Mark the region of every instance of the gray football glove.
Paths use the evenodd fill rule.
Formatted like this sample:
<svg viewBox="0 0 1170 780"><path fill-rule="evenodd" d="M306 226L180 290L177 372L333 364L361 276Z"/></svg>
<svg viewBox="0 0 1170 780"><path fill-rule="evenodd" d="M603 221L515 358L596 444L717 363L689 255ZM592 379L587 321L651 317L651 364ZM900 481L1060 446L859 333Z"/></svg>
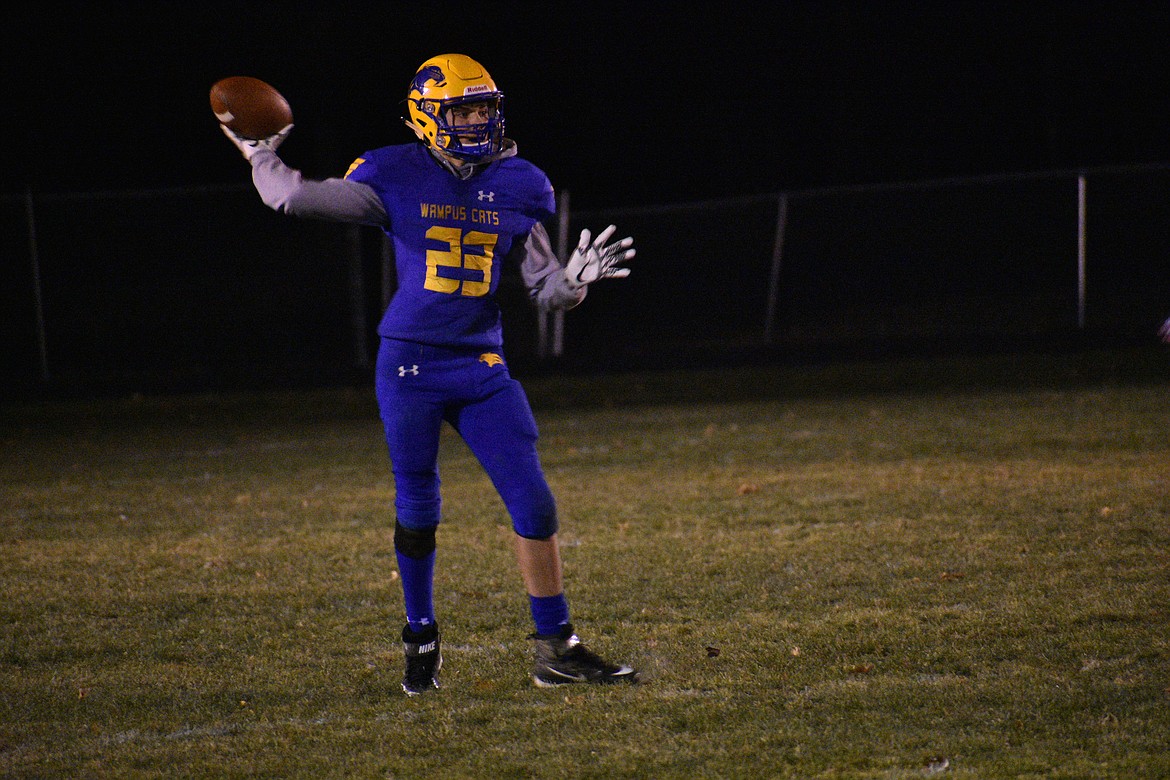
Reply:
<svg viewBox="0 0 1170 780"><path fill-rule="evenodd" d="M275 151L281 145L293 128L293 124L288 125L275 134L263 139L250 139L242 137L233 131L225 124L221 124L220 126L225 135L239 150L246 160L250 160L257 150L265 148Z"/></svg>
<svg viewBox="0 0 1170 780"><path fill-rule="evenodd" d="M607 245L606 242L616 229L615 225L610 225L591 242L591 234L588 229L582 230L578 245L573 251L565 270L566 278L571 289L579 289L600 279L609 278L623 278L629 275L630 270L619 265L635 257L636 250L632 248L633 238L628 237Z"/></svg>

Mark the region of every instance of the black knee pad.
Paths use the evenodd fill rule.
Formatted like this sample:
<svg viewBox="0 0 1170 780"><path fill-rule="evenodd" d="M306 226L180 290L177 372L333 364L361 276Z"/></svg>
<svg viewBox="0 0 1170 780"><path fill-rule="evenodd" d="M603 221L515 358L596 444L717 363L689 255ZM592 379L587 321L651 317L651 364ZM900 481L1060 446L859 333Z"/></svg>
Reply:
<svg viewBox="0 0 1170 780"><path fill-rule="evenodd" d="M408 528L396 522L394 537L394 545L396 550L408 557L418 559L425 558L435 551L436 547L435 534L437 529L433 528L418 530Z"/></svg>

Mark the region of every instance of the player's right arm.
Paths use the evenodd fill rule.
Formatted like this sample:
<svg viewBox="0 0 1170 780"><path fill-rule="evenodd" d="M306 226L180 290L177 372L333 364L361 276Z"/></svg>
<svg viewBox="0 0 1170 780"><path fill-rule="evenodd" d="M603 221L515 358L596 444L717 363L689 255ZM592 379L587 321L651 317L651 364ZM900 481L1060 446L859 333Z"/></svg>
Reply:
<svg viewBox="0 0 1170 780"><path fill-rule="evenodd" d="M253 182L264 203L276 211L294 216L360 224L381 225L387 221L387 215L381 200L369 186L341 179L306 180L298 170L288 167L275 152L294 127L290 124L274 135L260 140L244 138L221 123L222 132L237 148L253 169Z"/></svg>
<svg viewBox="0 0 1170 780"><path fill-rule="evenodd" d="M276 211L293 216L372 225L384 225L388 218L382 201L371 187L363 183L339 178L320 180L305 179L301 172L286 165L273 150L259 150L249 158L253 171L253 182L264 203Z"/></svg>

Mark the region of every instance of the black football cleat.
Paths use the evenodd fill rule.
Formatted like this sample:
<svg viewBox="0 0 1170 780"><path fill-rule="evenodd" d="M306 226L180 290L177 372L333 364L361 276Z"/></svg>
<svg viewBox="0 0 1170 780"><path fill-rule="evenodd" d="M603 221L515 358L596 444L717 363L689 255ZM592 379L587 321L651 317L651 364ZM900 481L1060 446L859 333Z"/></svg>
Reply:
<svg viewBox="0 0 1170 780"><path fill-rule="evenodd" d="M402 637L405 654L406 671L402 683L403 691L409 696L417 696L427 691L439 689L438 676L442 663L439 632L436 625L430 625L421 633L413 633L408 626L404 627Z"/></svg>
<svg viewBox="0 0 1170 780"><path fill-rule="evenodd" d="M586 648L569 625L559 635L542 635L534 634L529 637L535 641L535 664L533 679L537 687L553 687L566 684L585 683L598 684L633 683L638 682L638 673L629 665L615 665L607 662Z"/></svg>

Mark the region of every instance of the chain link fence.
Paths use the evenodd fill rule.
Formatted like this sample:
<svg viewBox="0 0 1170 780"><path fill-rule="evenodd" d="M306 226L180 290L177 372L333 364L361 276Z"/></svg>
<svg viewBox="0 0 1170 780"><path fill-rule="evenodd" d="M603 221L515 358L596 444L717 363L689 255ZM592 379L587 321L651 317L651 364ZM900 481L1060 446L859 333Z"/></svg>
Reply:
<svg viewBox="0 0 1170 780"><path fill-rule="evenodd" d="M635 208L574 211L564 198L560 224L549 229L570 247L582 227L598 232L611 222L636 239L638 254L628 279L594 285L585 304L560 317L533 310L515 273L500 288L509 361L515 370L596 370L879 351L1010 347L1079 338L1148 341L1170 310L1167 225L1170 221L1170 166L1142 166L788 192ZM53 387L88 392L110 387L170 390L313 385L365 380L376 348L375 326L394 283L391 258L379 230L286 218L265 208L249 185L124 192L14 195L0 201L3 253L0 294L4 349L0 365L3 389Z"/></svg>

